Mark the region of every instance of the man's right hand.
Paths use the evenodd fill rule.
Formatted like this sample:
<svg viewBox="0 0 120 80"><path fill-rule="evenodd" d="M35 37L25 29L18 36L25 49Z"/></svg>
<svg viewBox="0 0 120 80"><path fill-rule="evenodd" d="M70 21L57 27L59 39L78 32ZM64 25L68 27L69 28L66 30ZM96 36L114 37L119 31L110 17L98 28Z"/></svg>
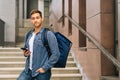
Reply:
<svg viewBox="0 0 120 80"><path fill-rule="evenodd" d="M30 56L30 51L28 50L24 50L24 56L26 57Z"/></svg>

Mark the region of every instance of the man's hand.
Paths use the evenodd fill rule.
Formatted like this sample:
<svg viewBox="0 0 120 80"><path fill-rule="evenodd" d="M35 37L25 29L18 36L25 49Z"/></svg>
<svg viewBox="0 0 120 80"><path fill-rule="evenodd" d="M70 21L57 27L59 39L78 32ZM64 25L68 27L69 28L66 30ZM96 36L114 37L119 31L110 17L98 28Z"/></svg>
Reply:
<svg viewBox="0 0 120 80"><path fill-rule="evenodd" d="M36 72L45 73L45 70L43 68L39 68Z"/></svg>
<svg viewBox="0 0 120 80"><path fill-rule="evenodd" d="M24 56L26 57L30 56L30 51L28 50L24 50Z"/></svg>

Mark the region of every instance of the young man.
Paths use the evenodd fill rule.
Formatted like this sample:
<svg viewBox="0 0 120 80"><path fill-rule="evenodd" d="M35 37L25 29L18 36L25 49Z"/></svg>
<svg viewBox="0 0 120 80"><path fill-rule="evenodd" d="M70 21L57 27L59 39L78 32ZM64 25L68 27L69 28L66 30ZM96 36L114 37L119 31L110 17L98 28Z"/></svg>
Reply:
<svg viewBox="0 0 120 80"><path fill-rule="evenodd" d="M57 41L55 35L50 31L47 32L47 36L48 42L51 52L52 53L50 57L49 58L48 53L41 39L42 31L43 33L44 28L42 28L42 13L38 10L32 10L30 14L31 18L30 16L31 21L34 26L34 29L28 32L25 38L25 45L24 47L28 50L24 50L24 56L27 57L26 62L25 68L22 72L17 79L18 80L50 80L51 74L51 69L53 66L57 61L60 55L60 53L58 47Z"/></svg>

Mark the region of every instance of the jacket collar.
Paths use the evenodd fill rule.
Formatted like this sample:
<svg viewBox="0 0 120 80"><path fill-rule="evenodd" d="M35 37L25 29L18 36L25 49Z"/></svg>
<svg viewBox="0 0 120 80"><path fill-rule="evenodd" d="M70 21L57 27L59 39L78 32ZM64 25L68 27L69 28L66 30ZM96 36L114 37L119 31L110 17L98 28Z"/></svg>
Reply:
<svg viewBox="0 0 120 80"><path fill-rule="evenodd" d="M42 33L44 29L44 27L42 27L37 34L40 33ZM30 31L31 35L34 31L34 29L33 29Z"/></svg>

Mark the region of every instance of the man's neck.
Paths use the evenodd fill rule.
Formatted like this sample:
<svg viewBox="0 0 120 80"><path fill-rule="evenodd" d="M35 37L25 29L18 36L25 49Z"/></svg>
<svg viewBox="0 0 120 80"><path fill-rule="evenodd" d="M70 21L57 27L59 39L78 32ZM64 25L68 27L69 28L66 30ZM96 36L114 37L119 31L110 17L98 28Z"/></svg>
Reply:
<svg viewBox="0 0 120 80"><path fill-rule="evenodd" d="M36 34L41 30L41 26L39 27L35 27L34 32Z"/></svg>

